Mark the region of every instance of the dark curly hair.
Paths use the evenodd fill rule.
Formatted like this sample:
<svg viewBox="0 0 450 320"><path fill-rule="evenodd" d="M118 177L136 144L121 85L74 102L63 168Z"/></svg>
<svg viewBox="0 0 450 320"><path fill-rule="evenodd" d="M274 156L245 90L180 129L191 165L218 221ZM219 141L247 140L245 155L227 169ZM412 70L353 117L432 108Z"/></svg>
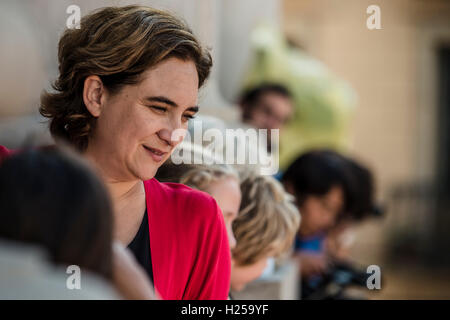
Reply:
<svg viewBox="0 0 450 320"><path fill-rule="evenodd" d="M85 150L96 121L86 108L83 99L84 80L91 75L99 76L107 90L113 94L124 85L134 84L138 83L143 72L170 57L174 57L187 61L194 61L197 70L200 88L208 77L212 64L211 54L197 40L188 26L180 19L167 12L141 6L127 6L123 7L108 7L100 9L82 18L81 29L66 29L59 42L58 58L59 62L59 77L52 86L56 92L44 92L41 97L40 114L50 119L50 131L53 137L63 139L81 151Z"/></svg>

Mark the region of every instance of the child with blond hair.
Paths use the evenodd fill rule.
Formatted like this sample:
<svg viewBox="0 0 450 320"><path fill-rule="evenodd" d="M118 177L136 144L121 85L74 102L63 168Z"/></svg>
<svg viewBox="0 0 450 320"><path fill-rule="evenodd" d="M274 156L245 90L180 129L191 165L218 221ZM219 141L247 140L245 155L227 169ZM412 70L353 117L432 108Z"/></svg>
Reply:
<svg viewBox="0 0 450 320"><path fill-rule="evenodd" d="M267 264L268 259L272 257L278 257L292 248L293 242L300 223L300 215L293 202L293 198L287 194L280 183L272 177L260 175L252 171L248 171L241 179L242 200L239 214L233 223L233 230L236 240L236 246L232 250L232 262L231 290L240 291L250 282L261 276Z"/></svg>

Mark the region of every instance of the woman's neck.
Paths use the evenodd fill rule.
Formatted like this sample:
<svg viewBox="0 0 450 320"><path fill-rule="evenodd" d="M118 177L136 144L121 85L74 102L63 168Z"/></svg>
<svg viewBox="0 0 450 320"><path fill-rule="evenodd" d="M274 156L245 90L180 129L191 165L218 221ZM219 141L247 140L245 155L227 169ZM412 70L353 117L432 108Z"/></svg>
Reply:
<svg viewBox="0 0 450 320"><path fill-rule="evenodd" d="M125 245L127 245L133 240L139 229L145 212L146 206L144 185L142 181L138 180L139 181L121 182L106 182L113 201L115 227L114 230L114 237Z"/></svg>
<svg viewBox="0 0 450 320"><path fill-rule="evenodd" d="M114 166L109 165L105 165L106 159L102 158L102 154L96 153L94 147L89 146L84 153L85 158L90 162L98 174L102 179L110 193L113 202L116 203L133 196L137 192L141 190L142 181L136 178L133 178L131 175L125 178L123 174L119 174L114 170Z"/></svg>
<svg viewBox="0 0 450 320"><path fill-rule="evenodd" d="M94 166L99 175L102 179L108 190L113 204L114 224L114 237L125 245L127 245L132 241L138 230L145 212L146 206L144 185L142 180L136 179L119 179L110 175L92 156L91 158L88 153L86 156Z"/></svg>
<svg viewBox="0 0 450 320"><path fill-rule="evenodd" d="M144 192L143 184L141 180L124 181L120 181L108 180L107 178L103 178L104 183L105 183L107 188L114 203L119 203L131 198L135 198L137 194L140 194Z"/></svg>

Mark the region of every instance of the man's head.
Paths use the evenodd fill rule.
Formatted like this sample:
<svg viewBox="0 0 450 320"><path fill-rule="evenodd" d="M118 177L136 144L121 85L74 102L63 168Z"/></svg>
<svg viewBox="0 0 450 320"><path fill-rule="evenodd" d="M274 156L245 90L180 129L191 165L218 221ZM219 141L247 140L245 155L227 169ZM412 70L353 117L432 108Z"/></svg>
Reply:
<svg viewBox="0 0 450 320"><path fill-rule="evenodd" d="M270 147L270 129L281 129L291 117L293 113L293 108L292 97L289 91L284 86L277 84L264 84L251 88L244 92L240 99L239 104L242 110L242 121L258 129L268 129L268 144Z"/></svg>

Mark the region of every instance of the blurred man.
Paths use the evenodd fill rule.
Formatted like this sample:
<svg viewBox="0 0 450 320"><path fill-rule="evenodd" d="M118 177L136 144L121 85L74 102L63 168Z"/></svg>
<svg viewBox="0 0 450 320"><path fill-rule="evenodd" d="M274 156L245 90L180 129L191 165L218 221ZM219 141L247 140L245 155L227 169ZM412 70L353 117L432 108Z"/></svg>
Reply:
<svg viewBox="0 0 450 320"><path fill-rule="evenodd" d="M242 111L242 121L251 126L260 129L268 129L267 144L269 153L271 149L271 133L270 129L281 129L291 117L293 113L293 106L292 97L289 91L282 85L270 83L266 83L255 87L250 88L244 92L240 99L239 104Z"/></svg>

